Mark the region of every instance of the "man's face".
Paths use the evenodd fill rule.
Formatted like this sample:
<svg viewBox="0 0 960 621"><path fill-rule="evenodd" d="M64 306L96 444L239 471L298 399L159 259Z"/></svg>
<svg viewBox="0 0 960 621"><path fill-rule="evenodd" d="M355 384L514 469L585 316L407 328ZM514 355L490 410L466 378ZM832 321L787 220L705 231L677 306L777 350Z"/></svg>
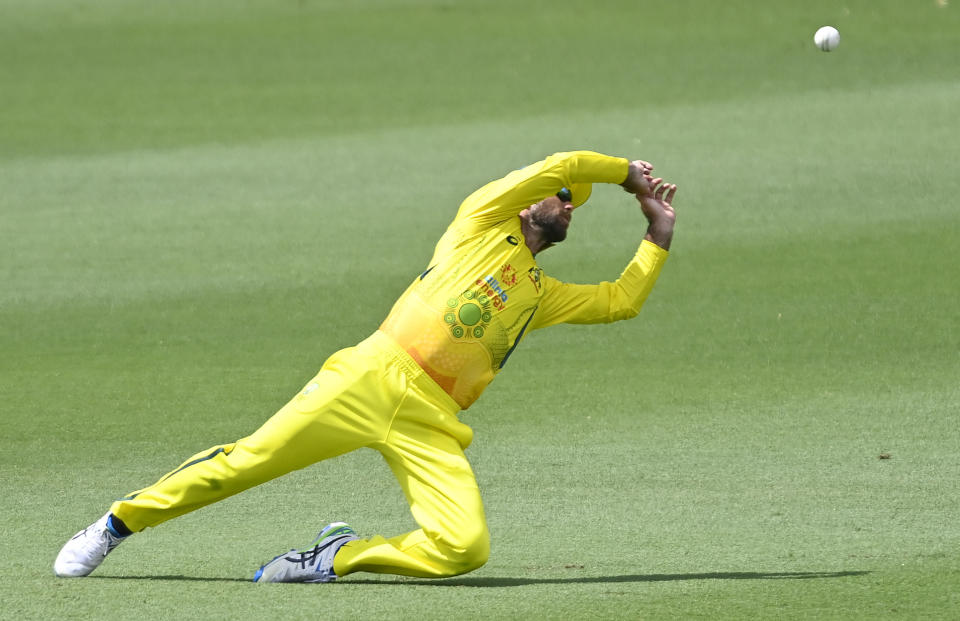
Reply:
<svg viewBox="0 0 960 621"><path fill-rule="evenodd" d="M545 241L551 244L561 242L566 238L574 207L570 200L564 200L557 196L551 196L531 206L529 211L531 222L543 231Z"/></svg>

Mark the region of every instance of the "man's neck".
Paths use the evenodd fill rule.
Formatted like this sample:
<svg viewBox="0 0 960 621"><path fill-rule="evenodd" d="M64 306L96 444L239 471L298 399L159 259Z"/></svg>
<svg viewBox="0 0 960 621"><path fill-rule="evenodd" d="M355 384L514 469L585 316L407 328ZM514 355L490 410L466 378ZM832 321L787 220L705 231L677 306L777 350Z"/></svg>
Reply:
<svg viewBox="0 0 960 621"><path fill-rule="evenodd" d="M536 256L541 251L549 248L552 244L546 242L543 237L542 230L530 221L529 217L524 214L520 214L519 217L521 221L521 230L524 237L525 243L533 255Z"/></svg>

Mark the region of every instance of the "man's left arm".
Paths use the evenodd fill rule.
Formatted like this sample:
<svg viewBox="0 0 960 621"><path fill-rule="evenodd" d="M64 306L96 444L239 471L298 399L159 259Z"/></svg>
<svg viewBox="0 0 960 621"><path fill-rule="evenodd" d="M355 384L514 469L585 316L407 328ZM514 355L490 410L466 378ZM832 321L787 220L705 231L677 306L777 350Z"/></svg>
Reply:
<svg viewBox="0 0 960 621"><path fill-rule="evenodd" d="M545 159L515 171L478 189L463 201L456 216L459 222L482 228L495 225L516 216L524 209L556 193L562 188L572 189L577 185L581 193L590 191L589 184L596 183L623 184L626 189L637 164L624 158L609 156L589 151L572 151L553 154Z"/></svg>

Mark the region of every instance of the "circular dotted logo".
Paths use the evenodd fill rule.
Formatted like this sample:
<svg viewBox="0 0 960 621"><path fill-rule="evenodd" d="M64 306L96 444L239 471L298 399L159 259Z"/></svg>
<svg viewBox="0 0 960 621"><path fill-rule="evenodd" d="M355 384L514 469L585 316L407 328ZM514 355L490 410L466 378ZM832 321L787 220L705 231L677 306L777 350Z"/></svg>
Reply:
<svg viewBox="0 0 960 621"><path fill-rule="evenodd" d="M450 326L450 333L458 339L470 336L477 339L482 338L493 316L491 299L486 295L473 290L466 290L457 298L448 298L447 303L448 311L444 313L443 318L445 323Z"/></svg>

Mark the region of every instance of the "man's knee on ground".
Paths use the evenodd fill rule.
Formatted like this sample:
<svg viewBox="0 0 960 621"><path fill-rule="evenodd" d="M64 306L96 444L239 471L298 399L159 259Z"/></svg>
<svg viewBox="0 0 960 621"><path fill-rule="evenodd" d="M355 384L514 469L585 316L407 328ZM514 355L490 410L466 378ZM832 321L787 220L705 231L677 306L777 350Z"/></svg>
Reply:
<svg viewBox="0 0 960 621"><path fill-rule="evenodd" d="M436 542L446 559L446 575L453 576L470 572L482 566L487 562L490 552L490 537L488 529L484 525L465 532L458 533L455 540L446 542Z"/></svg>

